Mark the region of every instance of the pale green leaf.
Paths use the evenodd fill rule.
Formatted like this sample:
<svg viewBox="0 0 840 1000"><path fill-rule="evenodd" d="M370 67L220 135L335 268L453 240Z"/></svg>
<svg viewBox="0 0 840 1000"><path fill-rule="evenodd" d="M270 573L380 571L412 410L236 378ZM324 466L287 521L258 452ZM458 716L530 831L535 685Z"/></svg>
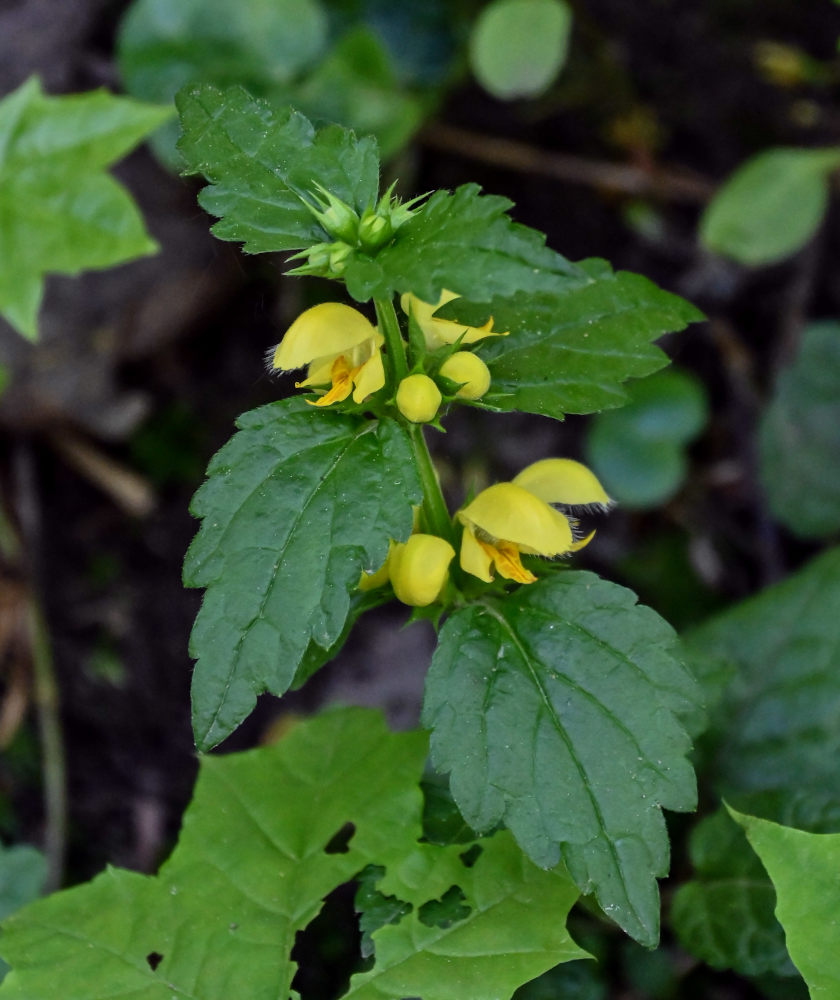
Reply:
<svg viewBox="0 0 840 1000"><path fill-rule="evenodd" d="M718 969L732 969L743 975L755 976L770 973L781 976L796 975L786 949L783 929L773 914L777 895L758 858L739 828L722 808L703 819L692 832L689 848L696 876L678 888L673 898L670 917L672 926L687 951Z"/></svg>
<svg viewBox="0 0 840 1000"><path fill-rule="evenodd" d="M760 431L761 478L772 512L791 532L806 538L833 534L840 529L840 348L840 322L814 323L804 331L798 354L792 365L781 372L772 399L763 416Z"/></svg>
<svg viewBox="0 0 840 1000"><path fill-rule="evenodd" d="M386 870L380 885L398 892L411 909L398 922L374 932L376 961L372 969L351 981L349 997L451 997L452 984L457 982L459 1000L495 1000L559 962L584 955L565 931L565 918L578 893L562 869L547 873L529 864L506 832L483 842L470 868L462 860L463 846L440 847L420 842L421 778L428 742L423 732L389 733L378 713L349 708L296 725L279 744L238 755L203 757L195 796L186 813L178 845L156 879L112 869L86 884L30 905L4 924L0 949L14 969L0 989L1 1000L51 999L59 982L62 1000L100 1000L127 995L137 1000L225 1000L247 994L250 1000L288 998L296 966L290 956L296 937L318 913L327 893L374 865ZM461 888L468 914L448 927L425 926L418 913L453 884ZM353 831L345 852L327 851L328 844L350 822Z"/></svg>
<svg viewBox="0 0 840 1000"><path fill-rule="evenodd" d="M509 332L507 336L485 338L475 349L491 369L491 389L480 402L503 411L520 410L562 419L565 413L587 413L624 404L628 397L622 382L650 374L668 363L667 356L651 342L666 332L678 330L703 317L690 303L661 289L642 276L627 272L613 272L605 262L590 259L579 266L579 280L554 280L553 289L494 298L486 306L457 299L438 310L440 316L479 326L492 314L495 330Z"/></svg>
<svg viewBox="0 0 840 1000"><path fill-rule="evenodd" d="M86 269L105 268L158 250L155 241L148 235L133 199L104 169L121 158L171 115L172 111L99 91L56 98L45 96L34 77L0 102L0 313L25 336L35 339L45 273L77 274Z"/></svg>
<svg viewBox="0 0 840 1000"><path fill-rule="evenodd" d="M250 713L258 694L265 690L280 695L288 689L312 642L328 651L342 635L362 571L375 571L385 560L390 539L405 540L412 528L412 506L421 496L408 436L394 420L372 421L338 413L317 411L299 396L262 407L239 417L238 431L210 462L207 481L195 495L191 511L204 521L185 558L184 579L187 586L207 588L191 637L191 653L197 660L193 683L193 722L198 747L207 750L229 734Z"/></svg>
<svg viewBox="0 0 840 1000"><path fill-rule="evenodd" d="M0 920L4 918L37 897L42 892L47 874L46 861L43 854L35 848L27 845L15 845L8 847L0 846Z"/></svg>
<svg viewBox="0 0 840 1000"><path fill-rule="evenodd" d="M656 506L669 500L681 486L687 470L684 445L698 434L707 419L706 402L702 384L687 372L667 370L628 386L630 402L621 408L596 416L591 424L587 441L587 458L610 496L626 507L641 508Z"/></svg>
<svg viewBox="0 0 840 1000"><path fill-rule="evenodd" d="M777 809L793 810L808 825L840 824L840 673L837 669L838 623L840 616L840 549L831 549L791 577L718 616L686 636L691 646L704 654L733 662L734 676L713 717L713 730L709 737L710 777L722 795L737 803L745 793L773 794L779 802Z"/></svg>
<svg viewBox="0 0 840 1000"><path fill-rule="evenodd" d="M379 164L376 141L367 137L357 140L353 133L336 125L316 131L304 116L289 109L279 111L263 101L252 98L242 87L232 87L223 92L209 84L182 89L176 99L184 134L178 147L190 172L203 174L212 183L199 195L200 204L210 213L222 218L212 229L220 239L244 242L244 250L255 252L300 249L330 239L305 206L301 197L313 195L317 182L360 213L377 199Z"/></svg>
<svg viewBox="0 0 840 1000"><path fill-rule="evenodd" d="M572 8L563 0L493 0L481 11L471 35L469 51L471 67L480 84L497 98L508 99L538 96L546 90L558 75L566 59L572 22Z"/></svg>
<svg viewBox="0 0 840 1000"><path fill-rule="evenodd" d="M650 609L636 605L633 593L590 574L568 571L516 591L504 599L461 608L445 622L427 679L423 718L432 733L432 759L438 769L451 772L452 793L467 822L480 831L503 821L529 856L539 865L554 866L561 857L584 893L595 892L604 911L641 942L652 946L658 938L659 904L656 877L666 874L670 849L661 809L690 810L695 806L694 775L685 757L690 743L675 713L684 712L695 696L694 684L675 655L675 637L669 626Z"/></svg>
<svg viewBox="0 0 840 1000"><path fill-rule="evenodd" d="M807 982L812 1000L840 1000L840 880L840 834L812 834L730 810L734 819L742 826L772 879L778 898L776 913L785 931L788 949L793 960Z"/></svg>
<svg viewBox="0 0 840 1000"><path fill-rule="evenodd" d="M821 149L775 148L761 153L742 164L720 189L707 208L701 221L700 236L706 247L748 265L770 264L793 254L811 238L821 223L828 205L828 175L840 166L840 147Z"/></svg>

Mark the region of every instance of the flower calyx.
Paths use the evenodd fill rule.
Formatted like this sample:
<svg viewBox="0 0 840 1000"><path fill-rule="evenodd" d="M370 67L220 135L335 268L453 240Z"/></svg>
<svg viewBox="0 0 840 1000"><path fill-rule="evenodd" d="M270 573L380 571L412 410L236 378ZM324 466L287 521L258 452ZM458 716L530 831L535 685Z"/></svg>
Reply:
<svg viewBox="0 0 840 1000"><path fill-rule="evenodd" d="M581 549L592 539L594 532L582 539L575 538L576 522L554 506L597 508L606 509L612 503L598 480L588 468L571 459L546 459L529 466L510 482L495 484L482 491L457 514L464 527L459 563L463 570L488 583L494 579L494 572L506 579L525 584L535 582L538 578L521 564L521 555L556 557Z"/></svg>
<svg viewBox="0 0 840 1000"><path fill-rule="evenodd" d="M327 302L312 307L297 317L274 352L271 363L272 369L287 371L307 367L307 378L294 384L299 388L309 387L322 394L312 405L325 406L347 399L352 393L353 402L360 403L386 385L381 350L384 338L360 311L341 303Z"/></svg>

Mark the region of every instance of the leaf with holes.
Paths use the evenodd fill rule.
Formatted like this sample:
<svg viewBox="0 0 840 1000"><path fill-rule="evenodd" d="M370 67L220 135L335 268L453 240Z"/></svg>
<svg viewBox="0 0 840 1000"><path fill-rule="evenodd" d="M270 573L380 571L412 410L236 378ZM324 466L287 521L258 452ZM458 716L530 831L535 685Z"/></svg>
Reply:
<svg viewBox="0 0 840 1000"><path fill-rule="evenodd" d="M311 194L317 182L360 213L377 199L379 179L379 160L375 139L357 139L351 131L334 125L316 131L306 117L288 108L282 111L252 97L240 86L222 91L210 85L183 88L176 99L184 135L177 146L190 172L203 174L211 183L200 194L199 203L210 213L222 219L211 229L219 239L244 242L244 249L251 253L302 249L329 239L300 197Z"/></svg>
<svg viewBox="0 0 840 1000"><path fill-rule="evenodd" d="M532 860L548 868L563 860L583 893L595 892L604 911L642 943L653 946L658 938L659 906L656 878L668 872L669 848L662 807L682 811L695 808L694 776L686 757L690 742L675 713L684 712L696 696L695 686L676 656L676 641L672 629L650 609L636 605L633 593L588 573L568 571L518 590L503 600L469 606L456 611L444 625L427 679L423 719L432 732L432 759L438 769L451 771L452 793L467 822L480 831L503 821Z"/></svg>
<svg viewBox="0 0 840 1000"><path fill-rule="evenodd" d="M44 96L37 78L32 78L0 103L0 313L26 337L36 339L37 317L47 272L75 275L86 269L106 268L157 251L157 244L148 234L131 195L105 171L172 115L171 110L112 95L103 90L60 97Z"/></svg>
<svg viewBox="0 0 840 1000"><path fill-rule="evenodd" d="M487 338L474 348L491 369L491 389L480 402L503 411L520 410L562 419L565 413L587 413L622 405L629 399L622 382L653 373L668 363L668 358L652 341L667 332L680 330L703 317L690 303L661 289L642 276L627 272L613 272L604 261L590 260L580 264L583 280L558 282L550 289L495 298L485 305L456 299L439 310L440 316L480 327L492 314L495 330L508 331L508 336Z"/></svg>
<svg viewBox="0 0 840 1000"><path fill-rule="evenodd" d="M423 732L389 733L379 713L348 708L296 725L279 744L245 753L202 758L194 799L187 811L177 847L156 878L110 868L89 883L33 903L4 923L0 949L13 970L0 988L0 1000L54 996L57 981L66 1000L97 1000L130 995L137 1000L171 1000L172 996L219 1000L242 995L262 998L289 997L296 968L290 956L296 935L316 917L328 892L375 865L386 869L380 887L406 901L408 911L400 921L373 932L376 961L371 970L353 979L348 995L353 997L416 996L429 1000L451 996L452 975L458 979L460 1000L492 1000L560 962L585 955L569 937L564 920L578 893L562 868L548 873L527 862L506 833L483 842L479 856L463 861L464 846L441 847L418 842L422 833L420 780L427 752L427 736ZM463 894L463 911L450 923L420 920L425 904L449 892L454 884ZM335 850L336 834L353 824L346 850Z"/></svg>
<svg viewBox="0 0 840 1000"><path fill-rule="evenodd" d="M288 690L303 659L318 664L309 643L327 650L339 642L354 605L351 598L363 571L375 571L385 560L390 539L407 539L412 527L413 506L421 497L408 436L394 420L371 421L355 416L316 411L300 397L267 405L241 416L238 433L211 459L207 482L196 492L191 511L204 521L185 558L184 579L187 586L207 588L191 637L191 653L197 660L193 683L193 722L198 747L207 750L228 735L250 713L258 694L267 689L278 696Z"/></svg>

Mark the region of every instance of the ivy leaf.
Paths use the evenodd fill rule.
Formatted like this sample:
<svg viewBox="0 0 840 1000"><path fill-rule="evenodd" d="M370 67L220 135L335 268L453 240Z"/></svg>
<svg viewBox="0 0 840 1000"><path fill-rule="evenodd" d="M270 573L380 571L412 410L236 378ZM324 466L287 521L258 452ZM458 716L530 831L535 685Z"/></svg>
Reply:
<svg viewBox="0 0 840 1000"><path fill-rule="evenodd" d="M704 655L730 661L734 666L733 678L714 715L709 741L711 779L720 793L736 803L743 794L765 793L775 795L781 809L796 810L801 824L840 827L840 733L836 724L840 711L840 675L836 669L837 622L840 611L840 547L821 555L793 576L712 619L685 637L689 646Z"/></svg>
<svg viewBox="0 0 840 1000"><path fill-rule="evenodd" d="M438 769L451 771L451 791L466 821L479 832L503 821L533 862L548 868L563 860L583 893L595 892L604 911L641 942L653 946L658 938L659 906L656 877L666 874L670 850L661 807L682 811L695 808L694 776L685 756L690 741L674 713L684 712L696 695L693 682L675 656L675 637L670 627L650 609L636 605L633 593L588 573L568 571L518 590L503 600L459 609L444 625L427 679L423 720L432 731L432 759Z"/></svg>
<svg viewBox="0 0 840 1000"><path fill-rule="evenodd" d="M650 342L666 332L679 330L704 317L690 303L661 289L642 276L627 272L613 272L605 262L592 259L581 264L582 280L555 283L553 290L494 298L488 306L455 299L437 312L440 316L479 326L492 314L495 330L509 331L507 336L486 338L475 349L491 369L491 388L481 402L502 411L519 410L562 419L565 413L581 414L623 405L629 396L620 383L652 373L668 363L667 355Z"/></svg>
<svg viewBox="0 0 840 1000"><path fill-rule="evenodd" d="M299 396L262 407L239 417L239 432L211 459L207 482L196 492L191 511L204 521L187 554L184 569L185 585L207 589L191 638L191 653L197 660L193 683L193 725L199 749L208 749L230 734L252 709L258 694L265 690L280 695L289 688L304 657L312 657L311 642L327 650L341 638L362 570L375 571L385 560L390 539L403 540L411 533L413 505L421 496L408 436L394 420L370 421L335 413L317 413Z"/></svg>
<svg viewBox="0 0 840 1000"><path fill-rule="evenodd" d="M585 275L574 265L545 245L545 236L533 229L513 222L507 214L513 203L500 196L482 194L478 184L465 184L453 192L437 191L414 216L397 231L395 238L374 257L358 253L349 258L344 275L349 293L360 302L373 297L389 298L395 293L412 292L424 301L436 302L445 288L469 299L487 303L494 295L510 296L517 292L549 291L569 282L585 280Z"/></svg>
<svg viewBox="0 0 840 1000"><path fill-rule="evenodd" d="M75 275L86 269L104 268L157 251L158 245L148 234L132 197L104 170L127 153L172 114L170 110L111 95L103 90L57 98L44 95L37 79L33 77L0 103L0 261L0 313L28 339L37 337L37 314L43 294L44 277L47 272Z"/></svg>
<svg viewBox="0 0 840 1000"><path fill-rule="evenodd" d="M791 957L808 985L811 998L840 999L840 930L837 918L840 907L840 891L837 874L840 869L840 834L814 834L787 827L730 809L731 816L742 826L772 879L778 898L776 913L784 929Z"/></svg>
<svg viewBox="0 0 840 1000"><path fill-rule="evenodd" d="M389 733L379 713L350 709L329 713L294 727L279 744L245 753L203 757L194 798L187 811L177 847L156 878L110 869L89 883L33 903L5 922L0 947L14 969L0 988L1 1000L54 996L57 981L66 1000L97 1000L130 995L138 1000L200 997L204 1000L227 1000L246 991L253 998L290 997L295 965L289 957L297 935L318 913L325 895L360 872L380 867L412 909L399 922L374 931L375 966L350 984L349 997L416 996L436 1000L455 978L462 1000L492 1000L557 963L584 955L565 931L565 918L578 892L562 869L544 873L525 860L506 833L487 842L471 869L459 859L460 846L443 848L419 843L422 800L418 784L428 747L424 732ZM447 928L424 926L418 911L457 878L470 914ZM350 823L353 831L345 852L328 850L331 842ZM412 871L429 877L410 885Z"/></svg>
<svg viewBox="0 0 840 1000"><path fill-rule="evenodd" d="M244 242L244 250L253 253L301 249L329 239L299 197L313 191L316 181L360 213L377 198L379 165L376 141L370 138L357 139L351 131L334 125L316 131L304 116L289 109L280 111L236 86L223 91L209 84L184 88L175 97L184 133L178 145L189 172L202 174L212 183L199 194L199 202L208 212L222 219L211 229L219 239Z"/></svg>
<svg viewBox="0 0 840 1000"><path fill-rule="evenodd" d="M671 923L683 947L690 953L718 969L732 969L743 975L755 976L769 973L786 977L796 974L787 952L783 930L773 913L776 897L772 884L758 858L741 831L723 808L701 821L692 832L689 848L696 877L681 885L674 896L671 911Z"/></svg>
<svg viewBox="0 0 840 1000"><path fill-rule="evenodd" d="M773 397L763 417L760 432L761 477L771 509L777 518L796 535L809 538L834 534L840 527L840 468L836 460L840 447L840 403L836 389L840 383L840 322L830 321L811 325L804 331L798 355L792 365L781 372Z"/></svg>

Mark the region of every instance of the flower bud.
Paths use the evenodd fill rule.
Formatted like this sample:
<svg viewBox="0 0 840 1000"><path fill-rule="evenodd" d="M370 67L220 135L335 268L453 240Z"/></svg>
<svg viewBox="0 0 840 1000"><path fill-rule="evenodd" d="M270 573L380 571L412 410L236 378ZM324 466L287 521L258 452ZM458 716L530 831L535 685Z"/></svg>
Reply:
<svg viewBox="0 0 840 1000"><path fill-rule="evenodd" d="M430 377L421 373L406 376L399 384L396 395L396 404L401 414L414 423L425 423L434 419L442 400L440 390Z"/></svg>
<svg viewBox="0 0 840 1000"><path fill-rule="evenodd" d="M386 244L394 235L394 228L389 217L381 215L377 212L369 209L362 216L358 229L358 238L362 248L369 252L378 250Z"/></svg>
<svg viewBox="0 0 840 1000"><path fill-rule="evenodd" d="M402 603L417 607L424 607L432 603L439 595L447 582L449 565L455 554L453 547L441 537L420 533L411 536L406 543L394 545L389 561L391 582L396 596Z"/></svg>
<svg viewBox="0 0 840 1000"><path fill-rule="evenodd" d="M319 223L334 239L354 245L357 239L359 221L359 217L353 208L319 184L314 184L321 196L313 195L317 203L317 207L304 200L307 207Z"/></svg>
<svg viewBox="0 0 840 1000"><path fill-rule="evenodd" d="M489 388L491 379L490 372L484 361L472 352L464 351L458 351L447 358L440 369L440 374L453 382L461 384L456 394L458 397L469 400L476 400L483 396Z"/></svg>

